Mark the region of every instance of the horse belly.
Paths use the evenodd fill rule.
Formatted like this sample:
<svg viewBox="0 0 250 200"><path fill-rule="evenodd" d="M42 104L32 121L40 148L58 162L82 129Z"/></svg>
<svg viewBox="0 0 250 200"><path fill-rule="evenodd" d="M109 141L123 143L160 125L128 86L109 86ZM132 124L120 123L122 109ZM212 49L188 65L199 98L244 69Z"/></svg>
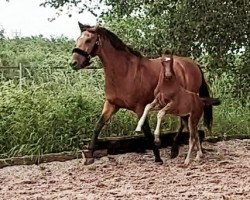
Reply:
<svg viewBox="0 0 250 200"><path fill-rule="evenodd" d="M175 106L174 112L173 114L177 116L185 116L189 115L192 110L193 104L194 103L190 98L190 96L183 96L183 99L182 97L178 99L175 103L174 108Z"/></svg>
<svg viewBox="0 0 250 200"><path fill-rule="evenodd" d="M134 99L129 95L122 95L120 96L108 96L106 97L108 101L114 105L115 105L119 108L124 108L129 110L134 111L134 110L136 106L136 100Z"/></svg>

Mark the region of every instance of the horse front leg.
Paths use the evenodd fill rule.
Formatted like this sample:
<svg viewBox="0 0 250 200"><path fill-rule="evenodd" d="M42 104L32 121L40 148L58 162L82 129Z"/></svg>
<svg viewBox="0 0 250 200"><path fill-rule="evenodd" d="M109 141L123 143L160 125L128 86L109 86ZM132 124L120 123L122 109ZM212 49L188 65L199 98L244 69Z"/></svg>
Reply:
<svg viewBox="0 0 250 200"><path fill-rule="evenodd" d="M96 143L101 130L106 123L111 117L114 114L119 110L116 106L112 104L108 101L106 100L103 107L102 113L95 127L94 132L92 136L91 140L88 147L89 153L88 151L88 156L85 155L86 158L87 156L85 163L83 164L92 164L94 161L93 155L95 148Z"/></svg>
<svg viewBox="0 0 250 200"><path fill-rule="evenodd" d="M156 145L159 146L160 146L160 137L159 139L160 133L160 127L162 119L165 115L165 114L170 113L171 113L171 110L173 106L173 102L172 101L168 103L167 104L167 105L160 110L157 115L157 125L155 130L154 133L155 140L154 140Z"/></svg>
<svg viewBox="0 0 250 200"><path fill-rule="evenodd" d="M142 127L147 117L147 115L152 108L154 108L157 103L157 101L155 98L154 101L151 103L146 105L144 109L143 113L138 122L137 126L135 130L137 132L141 132Z"/></svg>
<svg viewBox="0 0 250 200"><path fill-rule="evenodd" d="M151 147L152 147L155 158L155 162L157 162L161 164L163 163L163 162L160 156L159 148L155 145L154 141L154 137L152 133L151 134L151 130L149 124L148 119L146 118L142 127L142 129L146 138L147 138L149 142Z"/></svg>
<svg viewBox="0 0 250 200"><path fill-rule="evenodd" d="M160 141L160 137L159 139L160 135L160 127L162 119L165 115L166 113L166 112L164 108L160 110L157 115L157 123L156 128L154 132L154 141L155 145L160 146L161 142Z"/></svg>
<svg viewBox="0 0 250 200"><path fill-rule="evenodd" d="M141 128L144 134L146 139L148 140L151 149L152 147L155 158L155 162L157 162L161 164L163 163L162 158L161 160L160 153L158 148L154 143L154 137L151 131L148 120L147 115L149 111L157 105L157 101L155 100L150 104L148 104L145 108L140 105L135 111L135 112L140 119L137 126L136 131L139 130L141 131Z"/></svg>

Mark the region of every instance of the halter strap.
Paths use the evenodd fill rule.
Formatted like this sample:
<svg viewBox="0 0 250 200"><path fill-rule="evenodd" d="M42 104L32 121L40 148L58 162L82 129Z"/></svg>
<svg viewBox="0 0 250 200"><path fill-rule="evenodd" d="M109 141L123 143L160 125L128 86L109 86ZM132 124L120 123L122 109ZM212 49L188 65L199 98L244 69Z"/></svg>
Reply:
<svg viewBox="0 0 250 200"><path fill-rule="evenodd" d="M87 58L91 57L90 56L87 52L79 48L74 48L72 51L72 53L77 53Z"/></svg>

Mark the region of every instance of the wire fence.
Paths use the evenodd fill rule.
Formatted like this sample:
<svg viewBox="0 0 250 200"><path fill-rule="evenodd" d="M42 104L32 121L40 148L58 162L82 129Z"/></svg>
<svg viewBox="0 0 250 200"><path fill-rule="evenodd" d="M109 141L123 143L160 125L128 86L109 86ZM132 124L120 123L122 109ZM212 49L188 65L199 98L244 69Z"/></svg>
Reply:
<svg viewBox="0 0 250 200"><path fill-rule="evenodd" d="M26 80L36 81L34 80L36 80L38 76L40 76L44 77L45 74L49 75L48 76L52 74L56 71L60 70L64 70L65 72L66 68L65 67L61 67L47 68L48 69L42 68L36 68L32 66L26 66L21 63L19 63L18 66L10 67L0 67L0 80L3 81L11 80L20 85L18 86L22 89L22 85L25 84Z"/></svg>
<svg viewBox="0 0 250 200"><path fill-rule="evenodd" d="M0 67L0 81L6 81L10 80L15 82L15 83L19 85L20 88L28 82L39 83L48 82L57 80L61 78L72 78L75 76L76 72L69 67L42 67L30 66L26 66L19 62L18 66L8 67ZM100 68L96 68L92 66L90 66L83 70L80 70L80 74L81 76L81 72L87 70L87 71L92 70L103 70Z"/></svg>

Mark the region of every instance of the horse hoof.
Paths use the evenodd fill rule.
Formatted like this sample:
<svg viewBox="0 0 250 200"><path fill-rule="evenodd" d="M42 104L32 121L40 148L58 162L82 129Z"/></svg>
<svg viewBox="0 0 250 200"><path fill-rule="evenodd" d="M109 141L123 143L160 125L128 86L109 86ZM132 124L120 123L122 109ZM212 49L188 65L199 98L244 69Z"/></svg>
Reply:
<svg viewBox="0 0 250 200"><path fill-rule="evenodd" d="M190 161L191 160L187 159L184 161L184 165L187 166L189 165Z"/></svg>
<svg viewBox="0 0 250 200"><path fill-rule="evenodd" d="M200 162L201 160L201 158L200 157L196 157L195 160L195 161Z"/></svg>
<svg viewBox="0 0 250 200"><path fill-rule="evenodd" d="M158 147L162 146L161 145L161 142L159 141L155 141L155 145Z"/></svg>
<svg viewBox="0 0 250 200"><path fill-rule="evenodd" d="M84 161L84 165L89 165L94 163L94 158L86 158L85 163Z"/></svg>
<svg viewBox="0 0 250 200"><path fill-rule="evenodd" d="M203 156L203 154L201 153L197 153L195 160L197 161L201 161L201 159Z"/></svg>
<svg viewBox="0 0 250 200"><path fill-rule="evenodd" d="M88 158L93 158L93 150L91 149L87 150L83 150L82 153L83 157Z"/></svg>
<svg viewBox="0 0 250 200"><path fill-rule="evenodd" d="M161 146L161 141L159 139L155 139L154 142L157 147Z"/></svg>
<svg viewBox="0 0 250 200"><path fill-rule="evenodd" d="M170 158L172 159L176 158L179 154L179 148L173 148L172 146Z"/></svg>

